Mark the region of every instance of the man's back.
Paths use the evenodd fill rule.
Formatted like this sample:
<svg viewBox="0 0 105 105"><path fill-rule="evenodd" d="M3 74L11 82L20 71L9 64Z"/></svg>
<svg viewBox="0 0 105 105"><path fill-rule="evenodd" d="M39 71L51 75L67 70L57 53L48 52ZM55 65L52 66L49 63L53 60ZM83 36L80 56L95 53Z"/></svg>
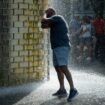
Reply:
<svg viewBox="0 0 105 105"><path fill-rule="evenodd" d="M93 23L96 33L97 34L103 35L104 33L104 29L105 23L103 19L96 19Z"/></svg>
<svg viewBox="0 0 105 105"><path fill-rule="evenodd" d="M50 32L50 36L51 44L52 48L63 46L69 46L68 30L68 26L66 22L63 17L58 15L56 15L52 16L51 18L49 18L51 22L51 27L49 28L51 28Z"/></svg>

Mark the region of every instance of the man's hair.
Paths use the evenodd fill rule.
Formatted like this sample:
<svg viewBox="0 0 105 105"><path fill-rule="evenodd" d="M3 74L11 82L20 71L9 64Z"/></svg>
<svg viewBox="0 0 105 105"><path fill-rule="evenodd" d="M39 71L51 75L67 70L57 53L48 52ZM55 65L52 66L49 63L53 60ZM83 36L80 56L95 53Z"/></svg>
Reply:
<svg viewBox="0 0 105 105"><path fill-rule="evenodd" d="M56 12L54 8L48 7L50 8L48 8L45 10L46 14L49 10L52 14L56 14Z"/></svg>

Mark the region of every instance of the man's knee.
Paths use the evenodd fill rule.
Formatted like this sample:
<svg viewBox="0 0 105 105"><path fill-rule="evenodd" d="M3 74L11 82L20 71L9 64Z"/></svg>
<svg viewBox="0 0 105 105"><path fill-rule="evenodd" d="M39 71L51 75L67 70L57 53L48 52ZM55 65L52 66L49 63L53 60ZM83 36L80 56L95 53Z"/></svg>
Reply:
<svg viewBox="0 0 105 105"><path fill-rule="evenodd" d="M62 65L61 67L60 65L60 70L65 71L67 71L68 70L67 65Z"/></svg>
<svg viewBox="0 0 105 105"><path fill-rule="evenodd" d="M61 66L56 66L54 67L56 71L57 72L61 72L60 67Z"/></svg>
<svg viewBox="0 0 105 105"><path fill-rule="evenodd" d="M57 66L55 67L56 71L57 71L60 72L58 71L62 72L66 70L68 70L67 67L67 65L63 65L61 66Z"/></svg>

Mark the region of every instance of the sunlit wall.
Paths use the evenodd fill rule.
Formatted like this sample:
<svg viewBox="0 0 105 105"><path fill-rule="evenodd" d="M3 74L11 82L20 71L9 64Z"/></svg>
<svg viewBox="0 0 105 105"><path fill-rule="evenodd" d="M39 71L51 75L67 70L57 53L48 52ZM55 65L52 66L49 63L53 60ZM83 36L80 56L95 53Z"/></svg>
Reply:
<svg viewBox="0 0 105 105"><path fill-rule="evenodd" d="M45 78L47 67L47 50L45 54L45 52L47 44L47 42L44 34L40 27L40 20L43 14L44 8L45 8L47 4L46 0L42 1L44 0L0 0L0 85L4 85L5 86L10 85L14 85L37 80L41 80Z"/></svg>

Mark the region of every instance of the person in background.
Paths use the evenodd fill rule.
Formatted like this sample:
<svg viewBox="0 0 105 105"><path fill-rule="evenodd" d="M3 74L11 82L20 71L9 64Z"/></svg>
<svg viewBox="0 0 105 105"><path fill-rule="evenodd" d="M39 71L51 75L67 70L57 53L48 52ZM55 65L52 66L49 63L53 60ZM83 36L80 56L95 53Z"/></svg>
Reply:
<svg viewBox="0 0 105 105"><path fill-rule="evenodd" d="M50 28L50 38L51 46L53 54L53 64L55 69L57 73L58 78L60 86L60 87L57 92L54 93L53 96L67 96L67 92L64 85L64 75L66 76L66 80L67 79L70 86L70 92L68 97L67 100L69 103L78 93L77 89L74 86L74 82L73 84L72 76L69 70L68 69L68 59L70 51L70 47L68 35L68 28L67 24L65 20L62 16L58 15L56 15L56 11L52 8L48 8L45 12L45 17L41 20L42 26L40 26L44 29L46 29Z"/></svg>
<svg viewBox="0 0 105 105"><path fill-rule="evenodd" d="M75 64L77 56L78 56L78 52L77 48L79 47L79 33L80 35L79 30L81 26L80 21L80 17L78 16L73 16L71 19L70 24L69 22L70 36L70 41L72 46L71 47L71 56L72 54L71 59L72 62L71 63Z"/></svg>
<svg viewBox="0 0 105 105"><path fill-rule="evenodd" d="M92 57L93 61L95 57L95 53L96 41L95 32L95 28L93 24L94 20L94 18L90 16L88 16L90 20L91 27L91 31L92 41Z"/></svg>
<svg viewBox="0 0 105 105"><path fill-rule="evenodd" d="M104 62L105 60L105 23L104 19L99 16L93 21L93 25L95 29L96 45L95 48L95 57L97 60L101 60L101 62ZM100 57L100 55L101 55L101 56Z"/></svg>
<svg viewBox="0 0 105 105"><path fill-rule="evenodd" d="M88 50L88 55L86 56L89 56L85 59L90 61L92 56L92 45L91 47L92 41L91 30L91 26L89 18L87 16L83 16L82 23L80 30L80 55L77 59L79 60L82 59L83 55L83 51L85 46Z"/></svg>
<svg viewBox="0 0 105 105"><path fill-rule="evenodd" d="M80 19L80 17L78 16L73 16L71 20L69 25L70 31L70 35L73 40L72 39L73 43L73 44L78 45L79 43L79 30L81 26Z"/></svg>

